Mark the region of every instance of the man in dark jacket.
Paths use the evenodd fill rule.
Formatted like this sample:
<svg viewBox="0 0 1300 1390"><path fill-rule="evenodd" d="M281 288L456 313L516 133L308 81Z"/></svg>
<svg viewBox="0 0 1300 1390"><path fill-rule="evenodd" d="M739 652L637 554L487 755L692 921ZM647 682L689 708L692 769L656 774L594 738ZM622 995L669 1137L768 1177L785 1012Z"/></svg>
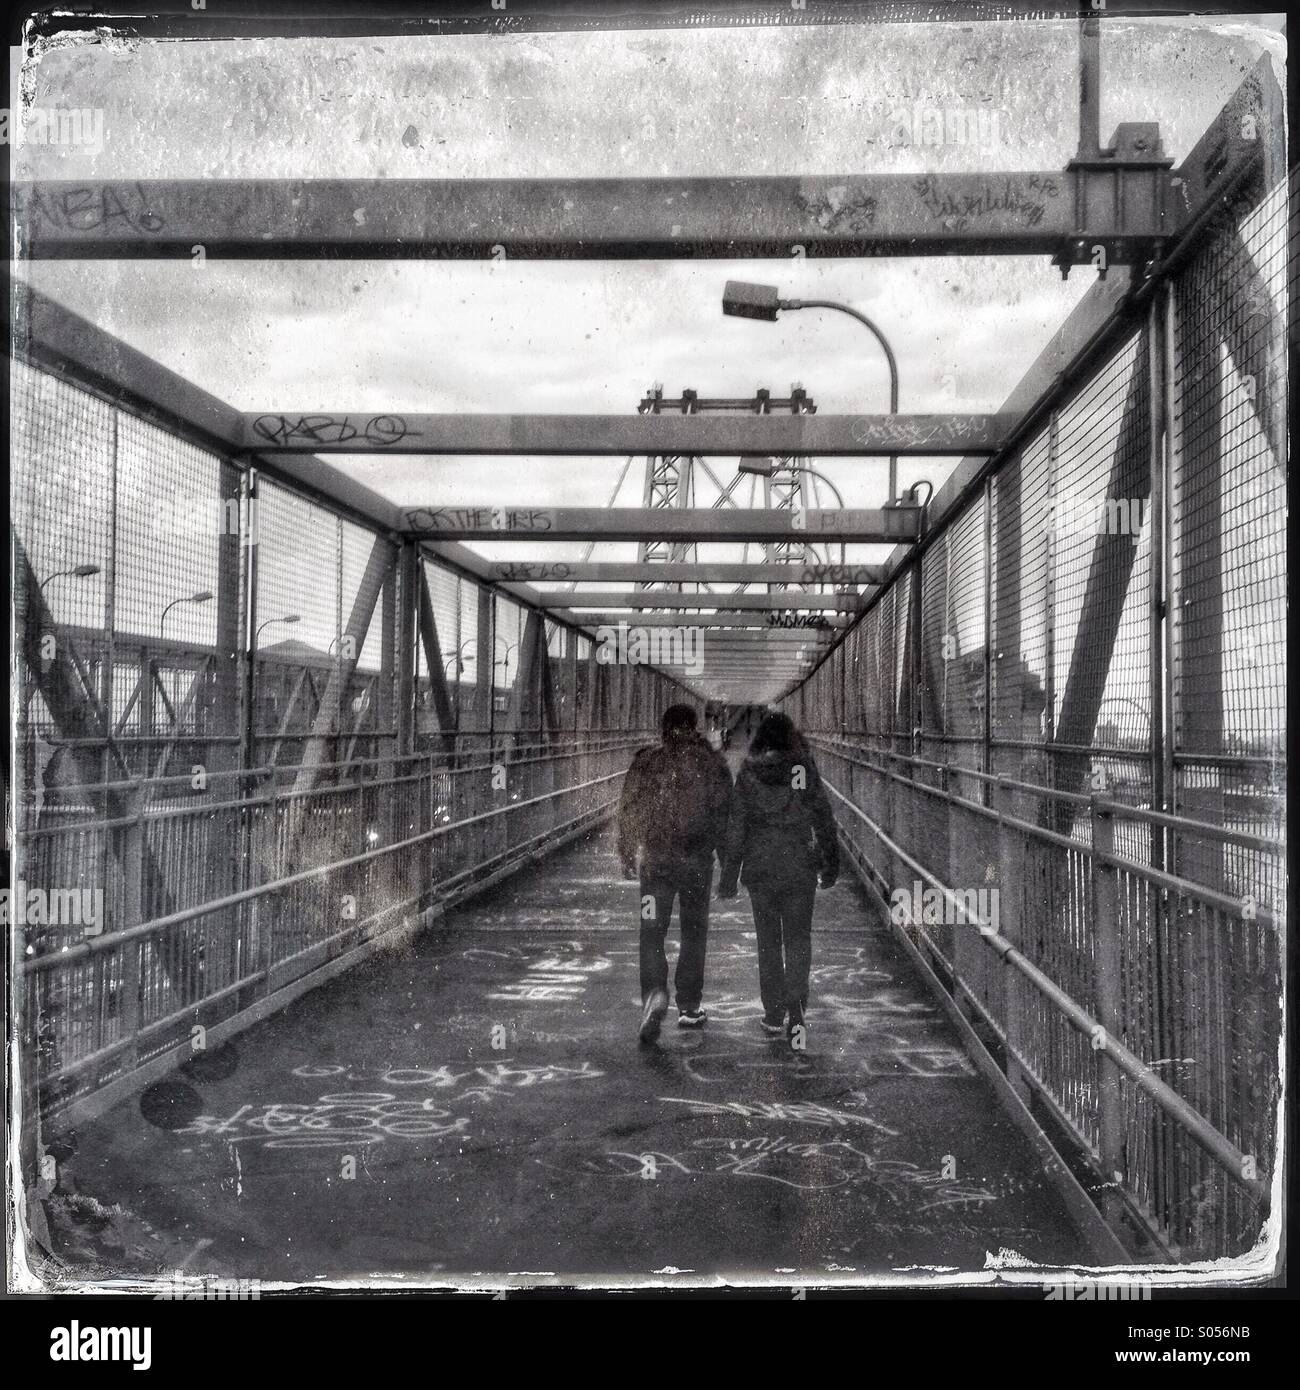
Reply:
<svg viewBox="0 0 1300 1390"><path fill-rule="evenodd" d="M733 784L724 759L698 734L696 712L688 705L673 705L665 711L662 721L663 743L637 751L623 783L618 830L618 851L625 878L640 877L640 972L643 1006L640 1034L642 1042L654 1042L668 1006L668 971L664 945L675 897L679 899L681 946L674 980L680 1027L700 1027L707 1017L701 1008L713 856L722 847Z"/></svg>
<svg viewBox="0 0 1300 1390"><path fill-rule="evenodd" d="M837 879L839 859L836 829L829 802L811 754L787 715L771 714L762 719L736 781L719 882L719 898L735 897L740 876L749 890L756 930L764 1031L778 1035L784 1030L793 1047L802 1049L806 1041L805 1013L811 960L811 929L816 887L830 888Z"/></svg>

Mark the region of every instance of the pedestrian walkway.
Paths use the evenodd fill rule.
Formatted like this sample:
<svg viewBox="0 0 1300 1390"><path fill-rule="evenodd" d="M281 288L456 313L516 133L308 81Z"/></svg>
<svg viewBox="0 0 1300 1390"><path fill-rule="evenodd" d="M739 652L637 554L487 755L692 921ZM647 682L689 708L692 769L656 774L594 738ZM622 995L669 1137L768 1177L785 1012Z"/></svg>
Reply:
<svg viewBox="0 0 1300 1390"><path fill-rule="evenodd" d="M977 1270L1009 1252L1049 1265L1087 1257L1084 1245L1032 1149L1006 1118L893 940L845 881L819 898L807 1051L801 1056L759 1032L754 938L746 898L713 906L704 1031L666 1027L657 1046L638 1046L636 887L620 879L610 836L582 842L459 910L404 948L373 959L81 1131L66 1173L77 1191L136 1216L186 1252L186 1272L261 1280L519 1273L614 1278L824 1279L935 1265Z"/></svg>

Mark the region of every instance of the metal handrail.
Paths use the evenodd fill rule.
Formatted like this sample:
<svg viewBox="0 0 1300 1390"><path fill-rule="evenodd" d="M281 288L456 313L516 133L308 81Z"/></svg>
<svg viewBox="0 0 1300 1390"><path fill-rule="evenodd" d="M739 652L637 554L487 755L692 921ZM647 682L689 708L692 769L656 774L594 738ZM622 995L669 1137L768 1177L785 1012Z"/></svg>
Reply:
<svg viewBox="0 0 1300 1390"><path fill-rule="evenodd" d="M1251 833L1112 800L1016 780L1001 774L931 762L886 750L879 750L883 756L896 761L954 773L1006 789L1018 791L1081 806L1097 806L1117 818L1154 824L1186 833L1200 834L1251 849L1280 854L1286 850L1286 837L1259 836ZM921 790L947 795L940 789L902 777L874 763L840 754L847 761L902 781ZM837 742L849 747L856 746L846 740L833 740L828 736L809 732L808 739L834 747ZM989 809L953 796L954 801L985 812ZM996 813L998 819L1011 823L1010 819Z"/></svg>
<svg viewBox="0 0 1300 1390"><path fill-rule="evenodd" d="M156 934L169 928L295 885L404 850L478 823L622 777L626 772L620 771L547 792L523 801L509 803L390 844L292 874L265 884L246 889L115 932L91 938L75 945L24 959L20 965L21 974L27 975L92 957L125 942Z"/></svg>
<svg viewBox="0 0 1300 1390"><path fill-rule="evenodd" d="M887 836L878 825L837 788L827 782L828 789L855 814L886 849L941 894L968 921L1003 962L1019 971L1078 1031L1099 1042L1098 1051L1105 1051L1124 1074L1154 1101L1249 1194L1261 1204L1267 1202L1267 1190L1261 1180L1244 1177L1246 1156L1211 1124L1043 972L1019 952L1015 945L969 909L963 899ZM934 953L943 959L943 954L919 924L913 924Z"/></svg>
<svg viewBox="0 0 1300 1390"><path fill-rule="evenodd" d="M61 784L55 790L61 795L71 792L89 792L130 791L151 786L163 786L192 781L192 774L180 773L104 782ZM347 767L362 769L400 762L422 762L449 756L440 750L406 753L395 753L377 758L337 760L315 763L312 768L318 772ZM229 777L245 778L299 772L300 765L290 763L246 768L209 769L205 774L209 781ZM535 758L511 758L511 766L563 757L581 756L583 752L600 750L584 749L562 752L550 752L546 744L517 745L509 752L544 750ZM625 745L651 730L628 730L617 733L592 733L592 739L607 739L611 746ZM180 741L219 742L240 741L202 735ZM491 763L444 769L450 771L491 769ZM482 736L486 731L463 731L447 731L447 736L460 735ZM512 734L499 732L492 737L503 740L510 738ZM363 734L359 737L396 737L391 734ZM72 740L58 740L54 746L70 746ZM275 739L277 735L268 734L257 736L263 739ZM339 734L326 736L341 739L351 735ZM88 742L101 743L106 740L96 739Z"/></svg>

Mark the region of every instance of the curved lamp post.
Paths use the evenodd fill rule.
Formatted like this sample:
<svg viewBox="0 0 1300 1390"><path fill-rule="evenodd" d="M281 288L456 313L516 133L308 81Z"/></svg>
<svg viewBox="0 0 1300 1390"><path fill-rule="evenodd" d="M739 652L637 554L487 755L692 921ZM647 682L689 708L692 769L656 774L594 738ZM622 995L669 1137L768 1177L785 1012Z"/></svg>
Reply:
<svg viewBox="0 0 1300 1390"><path fill-rule="evenodd" d="M724 315L776 321L778 312L814 308L827 309L845 313L859 322L873 334L884 352L890 372L890 414L897 414L899 394L897 362L889 342L874 322L859 310L839 302L822 300L781 299L776 287L729 280L724 287L722 306ZM894 505L897 497L897 455L889 455L888 505Z"/></svg>
<svg viewBox="0 0 1300 1390"><path fill-rule="evenodd" d="M214 595L211 591L205 590L191 595L182 596L168 603L162 613L160 620L160 637L165 636L165 620L171 609L181 603L189 603L200 604L212 600Z"/></svg>

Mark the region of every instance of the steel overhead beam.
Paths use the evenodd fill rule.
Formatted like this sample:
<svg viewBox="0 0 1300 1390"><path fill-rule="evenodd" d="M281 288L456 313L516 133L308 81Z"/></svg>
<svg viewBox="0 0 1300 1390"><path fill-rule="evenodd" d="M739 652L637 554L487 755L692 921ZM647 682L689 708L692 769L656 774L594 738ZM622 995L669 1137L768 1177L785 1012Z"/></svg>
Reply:
<svg viewBox="0 0 1300 1390"><path fill-rule="evenodd" d="M770 628L760 628L754 631L735 630L731 628L720 628L716 631L699 628L701 635L698 639L712 652L809 652L820 652L821 643L799 638L798 632L788 632ZM599 627L615 631L621 626L629 631L646 627L636 614L626 613L620 623L600 623ZM683 620L672 623L672 628L694 628L690 614L683 614Z"/></svg>
<svg viewBox="0 0 1300 1390"><path fill-rule="evenodd" d="M574 179L64 180L18 181L10 191L10 210L21 258L191 258L197 245L210 257L252 258L501 257L529 259L685 258L773 256L788 260L795 245L816 256L1052 253L1077 233L1075 192L1087 172L1051 170L988 174L955 172L736 177ZM1163 183L1148 176L1087 227L1087 235L1106 238L1119 254L1169 232L1164 213Z"/></svg>
<svg viewBox="0 0 1300 1390"><path fill-rule="evenodd" d="M799 667L816 659L811 655L796 651L777 652L765 651L761 648L746 649L737 651L718 650L708 646L703 654L704 667L708 671L739 665L753 666L757 665L762 669L768 669L768 662L782 666ZM663 665L696 665L694 661L684 663L678 660L664 660Z"/></svg>
<svg viewBox="0 0 1300 1390"><path fill-rule="evenodd" d="M781 633L810 638L850 625L848 616L830 614L817 615L815 621L791 620L789 624L772 621L776 615L759 613L683 613L676 615L648 613L632 615L625 611L592 613L556 609L547 611L549 615L588 631L604 626L612 626L633 621L639 627L695 627L703 629L724 628L746 629L758 633Z"/></svg>
<svg viewBox="0 0 1300 1390"><path fill-rule="evenodd" d="M328 454L625 456L630 455L865 457L875 455L942 455L997 452L1016 422L1013 418L979 413L823 415L819 414L541 414L533 415L375 412L371 411L281 411L244 414L238 438L241 448L273 454Z"/></svg>
<svg viewBox="0 0 1300 1390"><path fill-rule="evenodd" d="M751 30L762 27L896 25L923 23L968 24L995 20L1020 23L1029 8L1036 19L1076 19L1080 2L1023 4L1023 0L949 0L937 8L931 0L888 0L887 4L863 5L860 0L821 0L812 11L792 6L791 0L750 0L743 6L611 4L592 9L545 0L510 0L495 10L481 0L432 6L425 0L366 0L365 4L316 5L306 26L297 5L263 5L233 13L218 5L198 10L183 0L157 0L147 7L133 5L129 20L109 17L104 6L73 14L72 7L33 12L31 32L40 37L68 32L93 32L96 41L123 30L129 39L299 38L303 35L360 38L465 35L497 36L524 33L616 33L629 30ZM1110 0L1107 16L1150 10L1149 0Z"/></svg>
<svg viewBox="0 0 1300 1390"><path fill-rule="evenodd" d="M885 567L879 564L768 563L602 562L522 560L489 563L486 570L494 582L645 583L728 583L874 585L884 581ZM583 596L576 590L575 599Z"/></svg>
<svg viewBox="0 0 1300 1390"><path fill-rule="evenodd" d="M738 667L766 669L768 662L782 666L798 667L814 659L810 654L803 653L797 649L771 651L758 647L734 650L720 649L706 644L702 659L706 670L710 671L730 667ZM664 662L669 665L695 665L695 661L685 662L674 659Z"/></svg>
<svg viewBox="0 0 1300 1390"><path fill-rule="evenodd" d="M623 591L599 591L585 595L565 592L539 593L537 605L544 609L559 608L580 610L585 606L604 611L621 607L634 610L649 609L701 609L763 611L799 611L822 610L838 612L857 612L867 597L855 594L815 593L799 590L776 593L685 593L638 589Z"/></svg>
<svg viewBox="0 0 1300 1390"><path fill-rule="evenodd" d="M920 538L922 509L911 505L875 509L695 509L503 507L466 505L409 507L403 511L406 530L422 537L461 541L501 541L638 540L751 541L831 539L851 543L886 543Z"/></svg>

